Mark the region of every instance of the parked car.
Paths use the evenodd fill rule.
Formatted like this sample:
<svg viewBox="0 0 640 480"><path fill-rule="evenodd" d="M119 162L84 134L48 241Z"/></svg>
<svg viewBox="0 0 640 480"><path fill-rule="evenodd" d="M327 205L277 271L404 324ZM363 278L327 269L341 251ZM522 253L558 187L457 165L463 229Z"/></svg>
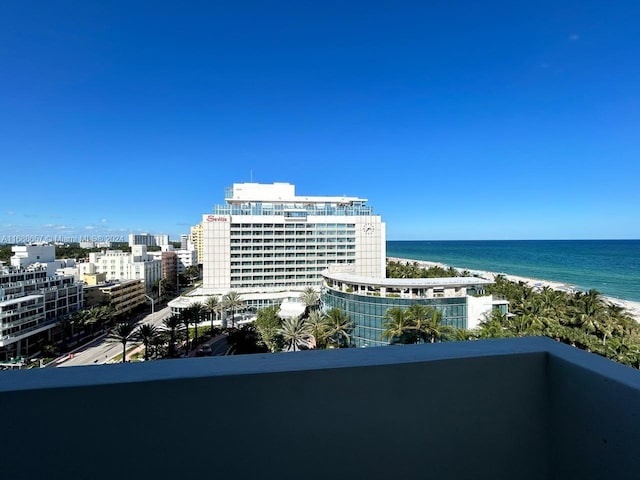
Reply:
<svg viewBox="0 0 640 480"><path fill-rule="evenodd" d="M207 356L211 356L212 354L212 350L210 345L203 345L196 350L196 356L198 357Z"/></svg>

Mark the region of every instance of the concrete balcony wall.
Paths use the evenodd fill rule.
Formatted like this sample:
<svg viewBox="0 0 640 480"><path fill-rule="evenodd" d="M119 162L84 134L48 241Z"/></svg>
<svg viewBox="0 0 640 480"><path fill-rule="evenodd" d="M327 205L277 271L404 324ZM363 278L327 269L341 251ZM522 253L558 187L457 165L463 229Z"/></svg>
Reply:
<svg viewBox="0 0 640 480"><path fill-rule="evenodd" d="M640 402L640 372L546 339L518 339L231 357L201 358L133 364L30 371L0 372L0 409L3 413L2 469L4 478L37 479L102 478L281 478L454 479L637 478L640 462L637 449Z"/></svg>
<svg viewBox="0 0 640 480"><path fill-rule="evenodd" d="M551 428L550 449L550 460L554 479L640 479L640 372L579 350L566 347L562 349L562 355L550 355L547 375L550 393Z"/></svg>

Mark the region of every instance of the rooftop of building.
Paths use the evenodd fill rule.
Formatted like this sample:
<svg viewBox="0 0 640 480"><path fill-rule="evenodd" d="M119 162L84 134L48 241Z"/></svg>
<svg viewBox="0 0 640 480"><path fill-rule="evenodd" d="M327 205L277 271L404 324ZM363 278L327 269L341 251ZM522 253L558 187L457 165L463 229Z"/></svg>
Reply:
<svg viewBox="0 0 640 480"><path fill-rule="evenodd" d="M378 287L409 288L455 287L484 286L495 282L483 278L475 277L450 277L428 278L376 278L357 275L347 272L332 271L328 269L323 272L324 277L332 280L351 284Z"/></svg>
<svg viewBox="0 0 640 480"><path fill-rule="evenodd" d="M104 282L99 283L95 285L82 285L86 289L99 289L112 288L122 286L126 286L133 283L138 283L142 284L142 280L138 279L117 279L113 280L108 280Z"/></svg>
<svg viewBox="0 0 640 480"><path fill-rule="evenodd" d="M606 478L635 479L640 469L637 441L640 436L640 372L543 337L514 339L288 353L196 358L112 365L0 372L0 408L12 414L3 417L4 432L11 432L10 441L3 442L3 473L6 478L75 478L110 479L123 475L164 480L187 476L247 479L262 478L357 478L520 479L524 480ZM204 445L217 457L212 461L196 456L192 462L177 454L187 438L190 445ZM57 448L39 448L34 462L33 439L52 439ZM203 411L184 411L186 406L202 405ZM144 431L144 439L134 436Z"/></svg>
<svg viewBox="0 0 640 480"><path fill-rule="evenodd" d="M358 197L342 196L299 196L295 194L295 185L288 183L274 183L270 184L250 183L234 183L232 187L227 188L225 195L226 202L230 204L237 204L258 202L287 204L306 203L338 204L351 205L355 203L366 203L367 200Z"/></svg>
<svg viewBox="0 0 640 480"><path fill-rule="evenodd" d="M6 265L0 265L0 275L9 275L17 273L34 272L38 271L41 272L47 272L46 264L36 263L37 264L32 264L26 267L22 266Z"/></svg>

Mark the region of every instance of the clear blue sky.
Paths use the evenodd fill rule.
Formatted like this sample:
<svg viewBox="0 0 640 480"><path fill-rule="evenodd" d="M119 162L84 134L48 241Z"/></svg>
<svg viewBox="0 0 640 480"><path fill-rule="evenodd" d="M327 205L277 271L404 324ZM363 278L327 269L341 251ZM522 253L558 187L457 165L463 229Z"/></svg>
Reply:
<svg viewBox="0 0 640 480"><path fill-rule="evenodd" d="M244 181L294 183L301 195L347 195L365 197L387 224L388 239L493 239L640 238L640 2L636 0L607 1L456 1L322 2L68 1L4 0L0 6L0 235L29 234L94 235L136 232L169 233L173 240L223 200L225 186Z"/></svg>

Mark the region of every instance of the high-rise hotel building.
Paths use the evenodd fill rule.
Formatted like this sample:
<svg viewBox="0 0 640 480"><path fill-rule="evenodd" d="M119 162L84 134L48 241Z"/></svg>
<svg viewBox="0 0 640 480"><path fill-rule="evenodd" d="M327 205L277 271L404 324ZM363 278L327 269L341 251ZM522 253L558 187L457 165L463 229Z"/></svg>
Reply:
<svg viewBox="0 0 640 480"><path fill-rule="evenodd" d="M367 199L343 196L297 196L294 185L287 183L260 184L256 183L237 183L225 191L225 204L215 206L212 213L203 215L202 224L203 260L203 291L273 292L285 290L300 291L309 286L319 287L322 282L322 272L330 265L341 265L358 275L373 277L385 277L386 238L385 225L367 204Z"/></svg>

